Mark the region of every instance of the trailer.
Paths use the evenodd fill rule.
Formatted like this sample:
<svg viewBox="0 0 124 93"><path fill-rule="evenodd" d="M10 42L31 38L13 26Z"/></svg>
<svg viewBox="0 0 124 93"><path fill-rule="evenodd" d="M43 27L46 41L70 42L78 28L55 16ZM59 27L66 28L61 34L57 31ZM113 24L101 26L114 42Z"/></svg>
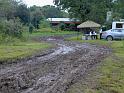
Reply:
<svg viewBox="0 0 124 93"><path fill-rule="evenodd" d="M112 25L112 29L124 29L124 22L116 21L117 22L113 22Z"/></svg>

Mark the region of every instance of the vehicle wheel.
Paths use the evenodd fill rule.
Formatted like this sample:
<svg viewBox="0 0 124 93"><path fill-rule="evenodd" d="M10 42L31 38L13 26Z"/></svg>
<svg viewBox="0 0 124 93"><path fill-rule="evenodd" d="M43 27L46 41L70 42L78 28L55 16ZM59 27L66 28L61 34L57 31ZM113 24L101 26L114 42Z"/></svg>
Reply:
<svg viewBox="0 0 124 93"><path fill-rule="evenodd" d="M112 36L108 36L106 39L108 40L106 41L112 41L113 39L113 37Z"/></svg>

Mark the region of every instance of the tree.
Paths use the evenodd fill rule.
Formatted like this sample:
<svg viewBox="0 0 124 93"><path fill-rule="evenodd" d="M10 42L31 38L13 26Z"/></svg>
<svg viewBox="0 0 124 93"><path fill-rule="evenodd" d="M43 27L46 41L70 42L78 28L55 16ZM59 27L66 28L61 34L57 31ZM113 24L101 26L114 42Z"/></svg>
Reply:
<svg viewBox="0 0 124 93"><path fill-rule="evenodd" d="M26 24L29 23L30 15L30 14L29 10L25 4L19 4L16 9L15 16L15 17L19 17L20 18L22 23Z"/></svg>
<svg viewBox="0 0 124 93"><path fill-rule="evenodd" d="M22 37L22 33L23 29L22 31L22 25L19 19L15 19L11 20L7 21L9 20L1 20L0 27L1 31L0 29L0 33L6 35L19 38Z"/></svg>
<svg viewBox="0 0 124 93"><path fill-rule="evenodd" d="M4 37L8 35L8 36L15 37L19 38L22 37L22 25L20 21L21 20L15 17L16 10L19 4L20 3L15 0L0 0L0 35L1 33L3 37L4 35Z"/></svg>
<svg viewBox="0 0 124 93"><path fill-rule="evenodd" d="M54 6L48 5L44 6L41 8L43 14L45 18L61 18L69 16L67 15L69 14L65 12L60 10L59 8Z"/></svg>
<svg viewBox="0 0 124 93"><path fill-rule="evenodd" d="M112 1L114 0L54 0L55 4L56 5L63 9L66 9L69 13L71 17L79 18L80 20L84 21L90 19L88 20L93 20L99 23L104 23L106 18L106 12L108 11L112 11L114 8L115 2ZM119 0L120 2L123 0Z"/></svg>
<svg viewBox="0 0 124 93"><path fill-rule="evenodd" d="M47 19L42 19L40 22L40 28L50 28L50 24L49 21L45 20Z"/></svg>
<svg viewBox="0 0 124 93"><path fill-rule="evenodd" d="M0 17L4 17L5 18L10 19L14 17L14 14L16 10L17 2L14 0L0 0Z"/></svg>
<svg viewBox="0 0 124 93"><path fill-rule="evenodd" d="M113 16L114 20L117 20L121 18L124 18L124 1L122 0L117 0L114 5L113 12Z"/></svg>
<svg viewBox="0 0 124 93"><path fill-rule="evenodd" d="M39 25L42 18L43 20L44 16L41 10L41 7L34 6L30 8L30 21L36 29L39 29Z"/></svg>
<svg viewBox="0 0 124 93"><path fill-rule="evenodd" d="M30 22L29 27L29 33L32 34L33 30L33 26Z"/></svg>

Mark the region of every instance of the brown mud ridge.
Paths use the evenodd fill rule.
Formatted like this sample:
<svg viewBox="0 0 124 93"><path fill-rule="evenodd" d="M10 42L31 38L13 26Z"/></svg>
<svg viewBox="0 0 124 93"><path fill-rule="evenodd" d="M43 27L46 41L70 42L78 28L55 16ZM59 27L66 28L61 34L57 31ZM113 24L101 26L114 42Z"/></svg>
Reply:
<svg viewBox="0 0 124 93"><path fill-rule="evenodd" d="M54 49L52 52L46 51L46 53L29 59L30 60L24 60L21 62L14 63L10 65L1 65L0 68L0 93L66 93L67 89L72 85L78 81L83 75L87 73L86 71L92 67L96 64L100 62L107 56L108 56L110 52L108 48L101 46L93 45L85 43L79 43L75 42L63 41L61 40L56 42L56 39L55 41L51 39L52 40L48 42L56 43L58 46L58 48Z"/></svg>

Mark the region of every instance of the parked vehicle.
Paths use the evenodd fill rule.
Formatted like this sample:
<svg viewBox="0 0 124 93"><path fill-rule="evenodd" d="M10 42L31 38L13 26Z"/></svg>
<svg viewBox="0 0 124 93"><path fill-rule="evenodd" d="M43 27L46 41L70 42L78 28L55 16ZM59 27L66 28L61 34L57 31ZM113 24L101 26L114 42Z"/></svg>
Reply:
<svg viewBox="0 0 124 93"><path fill-rule="evenodd" d="M104 31L102 34L102 38L107 40L110 41L114 40L115 39L124 39L124 29L109 29L111 30Z"/></svg>
<svg viewBox="0 0 124 93"><path fill-rule="evenodd" d="M124 22L120 21L114 21L116 22L112 22L112 29L124 29Z"/></svg>

